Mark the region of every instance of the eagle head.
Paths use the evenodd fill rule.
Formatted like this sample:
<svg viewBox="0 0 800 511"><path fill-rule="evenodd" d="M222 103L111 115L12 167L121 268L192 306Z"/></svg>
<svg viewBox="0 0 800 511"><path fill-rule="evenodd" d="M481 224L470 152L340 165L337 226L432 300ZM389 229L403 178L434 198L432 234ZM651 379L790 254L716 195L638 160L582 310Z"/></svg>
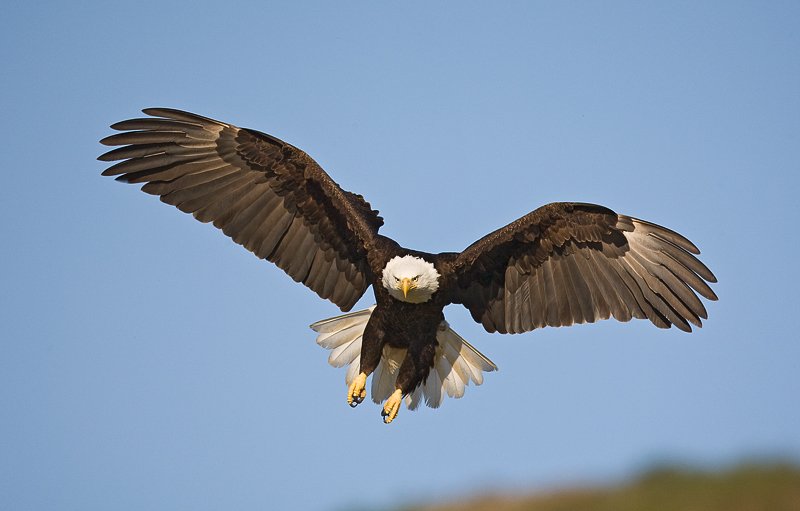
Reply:
<svg viewBox="0 0 800 511"><path fill-rule="evenodd" d="M410 303L420 303L427 302L439 287L439 274L433 264L421 258L409 255L393 257L386 265L382 273L382 284L395 299Z"/></svg>

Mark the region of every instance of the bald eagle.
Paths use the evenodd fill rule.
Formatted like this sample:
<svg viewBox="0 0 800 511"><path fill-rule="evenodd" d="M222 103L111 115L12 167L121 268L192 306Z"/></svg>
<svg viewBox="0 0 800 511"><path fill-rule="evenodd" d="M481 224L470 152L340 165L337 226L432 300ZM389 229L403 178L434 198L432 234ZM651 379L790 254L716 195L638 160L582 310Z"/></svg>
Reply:
<svg viewBox="0 0 800 511"><path fill-rule="evenodd" d="M319 345L332 350L329 363L346 367L347 401L353 407L365 400L367 378L372 374L371 397L380 404L384 423L393 422L403 401L412 410L422 402L436 408L445 396L462 397L466 384L482 384L484 373L497 367L449 327L442 311L447 304L462 304L488 332L520 333L547 326L564 326L612 318L623 321L641 317L661 328L676 327L687 332L708 316L698 294L709 300L718 299L708 284L716 282L714 274L694 256L700 251L683 236L662 226L620 214L600 205L564 202L545 205L480 239L461 252L429 253L409 249L378 233L384 221L362 196L342 190L307 153L270 135L179 110L154 108L142 110L148 117L125 120L110 127L121 132L102 139L101 144L118 147L97 158L105 162L119 161L102 173L128 183L144 183L142 190L217 228L258 257L273 262L295 280L348 312L371 285L376 304L368 309L313 323Z"/></svg>

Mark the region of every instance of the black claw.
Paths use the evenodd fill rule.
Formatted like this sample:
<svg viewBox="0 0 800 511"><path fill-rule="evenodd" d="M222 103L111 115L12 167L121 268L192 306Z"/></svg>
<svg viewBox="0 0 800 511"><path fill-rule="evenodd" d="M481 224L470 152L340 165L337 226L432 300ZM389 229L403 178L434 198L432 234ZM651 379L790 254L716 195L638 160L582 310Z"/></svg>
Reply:
<svg viewBox="0 0 800 511"><path fill-rule="evenodd" d="M358 402L354 400L350 402L349 405L352 408L354 408L358 406L359 402Z"/></svg>

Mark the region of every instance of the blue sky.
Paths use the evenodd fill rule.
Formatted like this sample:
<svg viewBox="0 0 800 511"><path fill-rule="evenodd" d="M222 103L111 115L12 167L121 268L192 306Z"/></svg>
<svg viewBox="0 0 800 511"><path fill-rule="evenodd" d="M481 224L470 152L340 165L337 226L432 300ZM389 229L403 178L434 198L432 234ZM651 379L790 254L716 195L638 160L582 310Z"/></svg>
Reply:
<svg viewBox="0 0 800 511"><path fill-rule="evenodd" d="M614 480L661 459L718 465L758 454L800 459L800 342L797 332L800 131L800 6L795 2L251 2L137 2L119 6L104 2L13 2L0 19L2 213L0 383L0 507L19 510L260 509L336 510L354 506L387 506L496 488L541 488L568 482ZM365 195L387 220L383 232L407 246L430 252L462 249L481 236L552 200L590 201L676 229L694 241L720 280L705 328L692 334L659 330L644 322L610 322L510 336L488 335L457 306L445 310L453 327L500 366L483 384L437 410L403 411L390 427L381 423L378 406L346 407L342 371L330 368L307 325L339 311L217 232L132 187L101 176L99 139L111 133L107 126L152 105L180 108L274 134L308 151L343 187Z"/></svg>

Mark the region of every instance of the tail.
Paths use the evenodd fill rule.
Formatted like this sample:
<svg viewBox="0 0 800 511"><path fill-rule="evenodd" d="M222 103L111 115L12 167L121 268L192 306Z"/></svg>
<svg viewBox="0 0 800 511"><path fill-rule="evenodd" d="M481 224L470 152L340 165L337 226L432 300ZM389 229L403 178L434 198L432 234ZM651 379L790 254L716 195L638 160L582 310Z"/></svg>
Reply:
<svg viewBox="0 0 800 511"><path fill-rule="evenodd" d="M452 329L444 320L438 327L437 336L438 343L433 368L424 382L405 398L407 407L413 411L424 400L429 407L437 408L447 394L454 399L464 396L465 388L470 382L480 386L483 382L483 372L497 371L497 366ZM363 333L375 305L367 309L319 321L310 326L318 333L317 344L331 351L328 361L334 367L348 366L344 380L348 386L360 372L360 355ZM406 350L385 346L379 363L372 376L371 395L373 402L380 403L387 399L395 389L397 372L406 354Z"/></svg>

